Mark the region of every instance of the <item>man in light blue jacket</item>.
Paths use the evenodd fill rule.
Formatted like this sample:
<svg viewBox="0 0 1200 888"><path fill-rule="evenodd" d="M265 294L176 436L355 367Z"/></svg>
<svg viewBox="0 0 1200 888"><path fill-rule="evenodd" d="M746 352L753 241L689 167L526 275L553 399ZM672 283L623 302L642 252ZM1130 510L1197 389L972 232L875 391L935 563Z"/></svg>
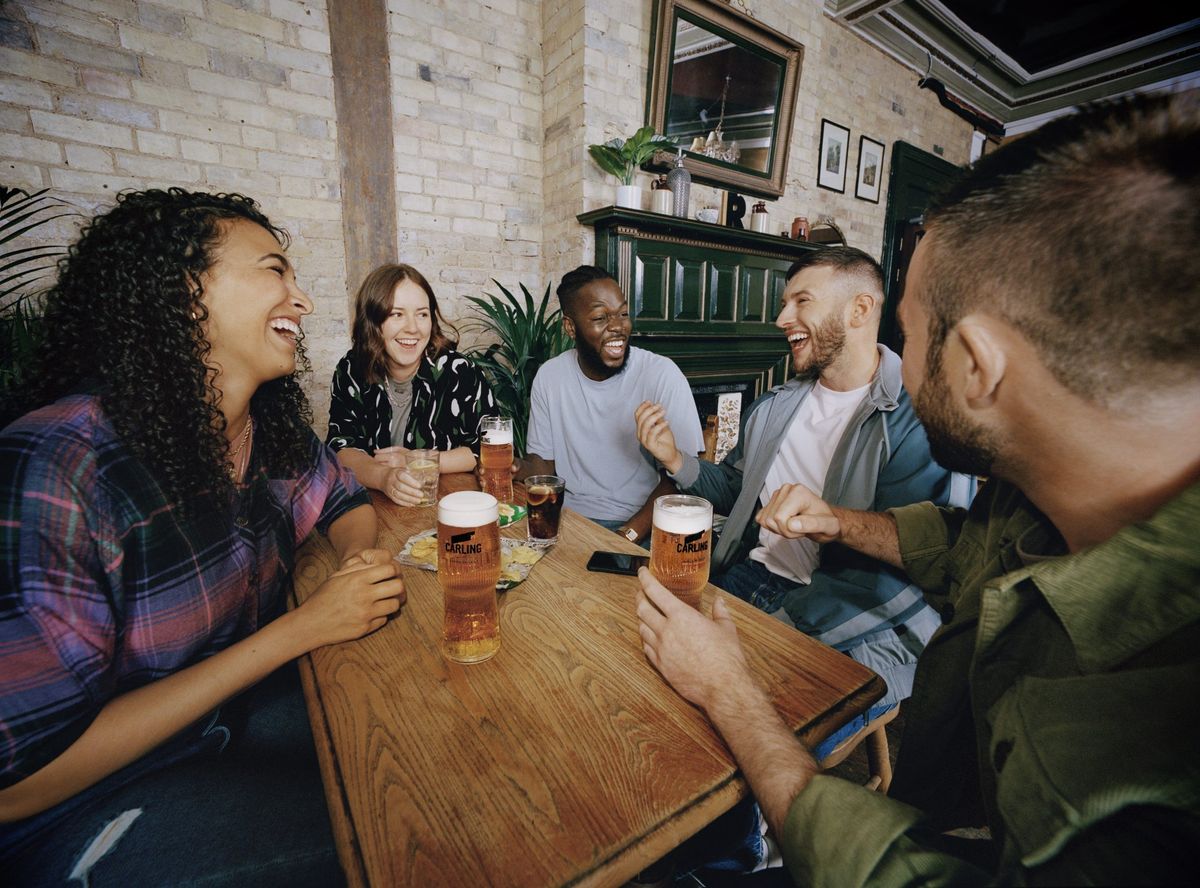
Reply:
<svg viewBox="0 0 1200 888"><path fill-rule="evenodd" d="M841 247L817 251L791 266L776 324L785 333L797 376L758 398L743 414L738 442L722 462L714 465L677 450L669 424L657 404L644 403L636 410L639 442L663 464L681 490L709 498L717 512L728 516L713 554L714 583L872 668L886 680L889 693L874 708L830 738L815 751L819 759L841 739L910 695L916 659L941 620L902 572L839 545L820 546L809 540L788 540L759 527L752 519L782 484L799 482L822 492L826 501L849 508L877 510L929 500L941 505L967 505L975 486L971 478L948 472L932 460L926 436L900 380L900 357L876 341L883 302L882 272L872 257L855 248Z"/></svg>

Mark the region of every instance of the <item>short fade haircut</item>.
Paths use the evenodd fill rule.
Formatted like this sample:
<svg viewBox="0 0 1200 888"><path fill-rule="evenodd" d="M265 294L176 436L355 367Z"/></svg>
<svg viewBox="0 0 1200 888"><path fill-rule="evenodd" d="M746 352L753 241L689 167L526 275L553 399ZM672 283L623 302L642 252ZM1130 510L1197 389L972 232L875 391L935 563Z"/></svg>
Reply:
<svg viewBox="0 0 1200 888"><path fill-rule="evenodd" d="M575 297L583 287L596 281L605 280L615 280L614 276L604 268L592 265L582 265L565 274L556 291L563 313L568 315L573 313Z"/></svg>
<svg viewBox="0 0 1200 888"><path fill-rule="evenodd" d="M788 269L785 280L789 281L803 269L819 267L830 267L843 274L863 279L873 287L876 295L882 299L884 279L882 270L878 262L868 254L859 249L847 246L835 246L815 250L796 260Z"/></svg>
<svg viewBox="0 0 1200 888"><path fill-rule="evenodd" d="M962 318L977 310L995 314L1022 332L1053 376L1073 394L1106 408L1131 397L1129 393L1194 381L1200 363L1200 96L1192 94L1145 96L1093 106L1059 119L987 156L937 198L927 212L926 267L921 295L930 314L929 373L937 372L946 335Z"/></svg>

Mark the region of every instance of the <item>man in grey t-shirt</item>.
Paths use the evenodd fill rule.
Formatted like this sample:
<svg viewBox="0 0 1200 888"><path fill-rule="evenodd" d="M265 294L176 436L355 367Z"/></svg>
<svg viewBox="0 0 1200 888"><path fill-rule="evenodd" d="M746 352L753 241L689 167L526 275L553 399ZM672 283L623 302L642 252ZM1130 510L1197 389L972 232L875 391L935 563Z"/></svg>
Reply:
<svg viewBox="0 0 1200 888"><path fill-rule="evenodd" d="M568 491L566 505L636 542L649 534L655 497L676 491L673 482L661 476L654 460L638 443L634 411L644 400L664 405L681 451L699 454L704 448L697 410L685 377L671 359L627 345L632 326L626 297L612 275L597 266L582 266L565 275L557 291L564 316L564 327L576 347L543 364L534 380L527 443L528 456L518 464L518 477L545 472L565 478Z"/></svg>

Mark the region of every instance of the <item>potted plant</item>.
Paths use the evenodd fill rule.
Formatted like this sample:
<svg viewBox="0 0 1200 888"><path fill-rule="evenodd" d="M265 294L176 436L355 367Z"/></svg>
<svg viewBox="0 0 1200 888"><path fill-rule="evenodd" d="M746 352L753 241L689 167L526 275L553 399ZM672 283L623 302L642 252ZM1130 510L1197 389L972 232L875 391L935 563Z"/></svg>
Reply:
<svg viewBox="0 0 1200 888"><path fill-rule="evenodd" d="M634 177L640 166L651 158L656 151L671 147L670 140L663 136L655 134L653 127L646 126L639 129L629 140L613 139L601 145L588 145L588 152L596 163L605 171L617 177L621 183L617 190L616 206L641 209L641 187L634 185Z"/></svg>
<svg viewBox="0 0 1200 888"><path fill-rule="evenodd" d="M485 293L486 299L467 297L476 307L478 318L465 324L465 328L481 330L492 342L466 351L467 355L478 364L488 379L494 395L502 410L513 419L514 453L519 456L526 456L526 439L533 379L542 364L571 347L571 340L563 330L561 310L548 311L551 290L548 284L539 304L535 306L531 293L523 284L519 284L523 297L522 301L497 281L493 280L505 298Z"/></svg>
<svg viewBox="0 0 1200 888"><path fill-rule="evenodd" d="M55 268L57 260L66 250L60 245L40 243L30 245L23 239L51 221L75 214L62 211L66 205L47 193L47 189L32 192L0 185L0 429L23 413L29 389L32 360L43 334L40 293L34 286Z"/></svg>

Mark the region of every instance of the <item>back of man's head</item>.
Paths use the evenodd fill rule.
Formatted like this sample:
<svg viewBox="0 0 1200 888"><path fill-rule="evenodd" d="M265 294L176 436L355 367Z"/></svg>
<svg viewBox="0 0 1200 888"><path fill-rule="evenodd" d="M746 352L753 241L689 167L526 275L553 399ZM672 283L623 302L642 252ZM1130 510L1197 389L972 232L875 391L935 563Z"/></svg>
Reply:
<svg viewBox="0 0 1200 888"><path fill-rule="evenodd" d="M946 333L962 318L976 311L997 315L1020 331L1031 343L1048 370L1073 394L1104 407L1135 402L1140 392L1194 383L1200 364L1200 98L1194 92L1172 96L1145 97L1088 108L1078 114L1059 119L985 157L935 201L927 214L925 283L920 292L930 316L929 370L936 373Z"/></svg>
<svg viewBox="0 0 1200 888"><path fill-rule="evenodd" d="M605 280L614 280L613 275L603 268L592 265L582 265L565 274L556 291L563 313L568 316L573 316L576 296L585 286L596 281Z"/></svg>

